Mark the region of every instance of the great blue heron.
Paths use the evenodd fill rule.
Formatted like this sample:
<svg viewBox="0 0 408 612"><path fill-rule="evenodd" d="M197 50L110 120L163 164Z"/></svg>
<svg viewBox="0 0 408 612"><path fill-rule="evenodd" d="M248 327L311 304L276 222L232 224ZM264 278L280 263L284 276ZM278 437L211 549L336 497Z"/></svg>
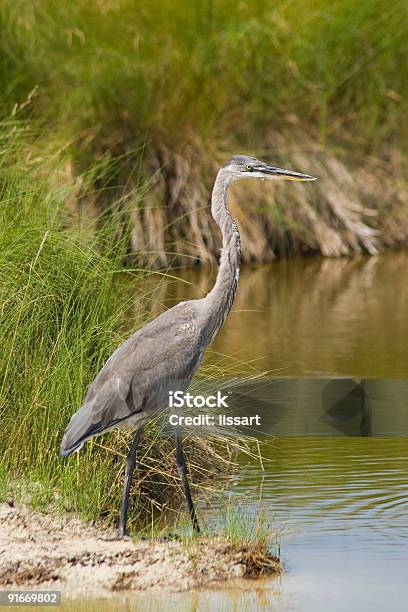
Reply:
<svg viewBox="0 0 408 612"><path fill-rule="evenodd" d="M117 426L126 425L137 430L126 459L125 478L119 528L119 538L125 536L129 494L132 476L136 463L136 453L145 423L159 411L167 407L170 391L185 391L201 362L205 350L217 333L228 315L235 297L239 276L241 254L238 228L227 207L227 192L232 182L242 178L306 181L316 180L311 176L271 166L252 157L234 156L218 172L212 194L211 212L222 233L223 243L218 274L214 287L204 298L182 302L163 313L132 335L113 353L97 376L89 389L83 405L71 419L63 437L60 455L66 456L79 449L90 438L101 434ZM175 432L177 465L194 531L200 531L188 481L186 464L182 448L181 426L176 426Z"/></svg>

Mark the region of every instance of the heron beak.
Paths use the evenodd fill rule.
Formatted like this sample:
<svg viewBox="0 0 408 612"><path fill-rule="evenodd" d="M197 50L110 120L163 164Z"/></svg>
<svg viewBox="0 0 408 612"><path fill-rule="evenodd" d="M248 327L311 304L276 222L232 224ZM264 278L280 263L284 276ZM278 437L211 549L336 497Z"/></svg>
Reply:
<svg viewBox="0 0 408 612"><path fill-rule="evenodd" d="M265 179L276 179L298 181L314 181L318 179L310 175L305 174L293 171L271 166L265 166L267 165L254 169L265 175Z"/></svg>

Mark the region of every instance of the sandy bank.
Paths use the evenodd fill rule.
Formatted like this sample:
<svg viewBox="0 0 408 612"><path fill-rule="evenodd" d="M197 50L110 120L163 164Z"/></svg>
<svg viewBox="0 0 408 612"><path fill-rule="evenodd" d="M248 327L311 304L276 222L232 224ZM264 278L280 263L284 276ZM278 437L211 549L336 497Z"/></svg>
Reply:
<svg viewBox="0 0 408 612"><path fill-rule="evenodd" d="M50 514L41 514L21 505L4 503L0 507L0 588L60 589L65 597L100 597L123 591L153 589L185 590L221 581L264 573L281 572L281 566L276 558L253 553L244 548L232 545L225 540L202 537L187 544L176 541L162 542L115 540L115 530L105 526L88 524L74 518L58 518Z"/></svg>

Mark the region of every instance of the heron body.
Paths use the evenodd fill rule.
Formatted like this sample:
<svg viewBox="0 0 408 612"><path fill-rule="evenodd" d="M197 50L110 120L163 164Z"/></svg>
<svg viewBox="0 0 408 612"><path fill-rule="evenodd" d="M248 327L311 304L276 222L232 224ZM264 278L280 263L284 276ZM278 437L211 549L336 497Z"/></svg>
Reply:
<svg viewBox="0 0 408 612"><path fill-rule="evenodd" d="M90 438L104 433L116 427L129 426L137 431L126 461L125 482L119 531L120 537L126 533L126 518L131 479L136 462L136 450L145 424L159 411L168 408L169 392L186 391L194 374L199 367L205 351L226 319L233 303L238 285L241 255L239 231L227 208L228 188L233 181L243 177L254 178L302 180L315 180L311 176L276 168L251 157L235 156L219 170L213 189L211 212L222 233L223 243L218 273L214 287L204 298L180 303L165 312L130 336L110 357L89 388L83 405L72 418L63 436L60 454L66 456L79 449ZM182 449L181 430L176 427L177 464L194 529L200 531L187 478L187 471Z"/></svg>

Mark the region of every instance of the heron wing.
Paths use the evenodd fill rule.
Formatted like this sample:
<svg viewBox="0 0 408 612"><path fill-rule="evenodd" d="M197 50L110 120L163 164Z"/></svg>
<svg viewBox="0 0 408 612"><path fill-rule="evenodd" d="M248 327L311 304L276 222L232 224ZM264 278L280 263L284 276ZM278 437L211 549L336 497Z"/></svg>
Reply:
<svg viewBox="0 0 408 612"><path fill-rule="evenodd" d="M64 434L61 449L61 455L67 455L76 450L89 438L102 433L136 416L140 415L140 423L148 419L158 410L168 406L169 391L184 390L188 385L201 360L202 354L199 345L199 339L195 324L194 310L190 303L184 302L165 312L133 335L112 354L89 388L84 404L72 418Z"/></svg>

